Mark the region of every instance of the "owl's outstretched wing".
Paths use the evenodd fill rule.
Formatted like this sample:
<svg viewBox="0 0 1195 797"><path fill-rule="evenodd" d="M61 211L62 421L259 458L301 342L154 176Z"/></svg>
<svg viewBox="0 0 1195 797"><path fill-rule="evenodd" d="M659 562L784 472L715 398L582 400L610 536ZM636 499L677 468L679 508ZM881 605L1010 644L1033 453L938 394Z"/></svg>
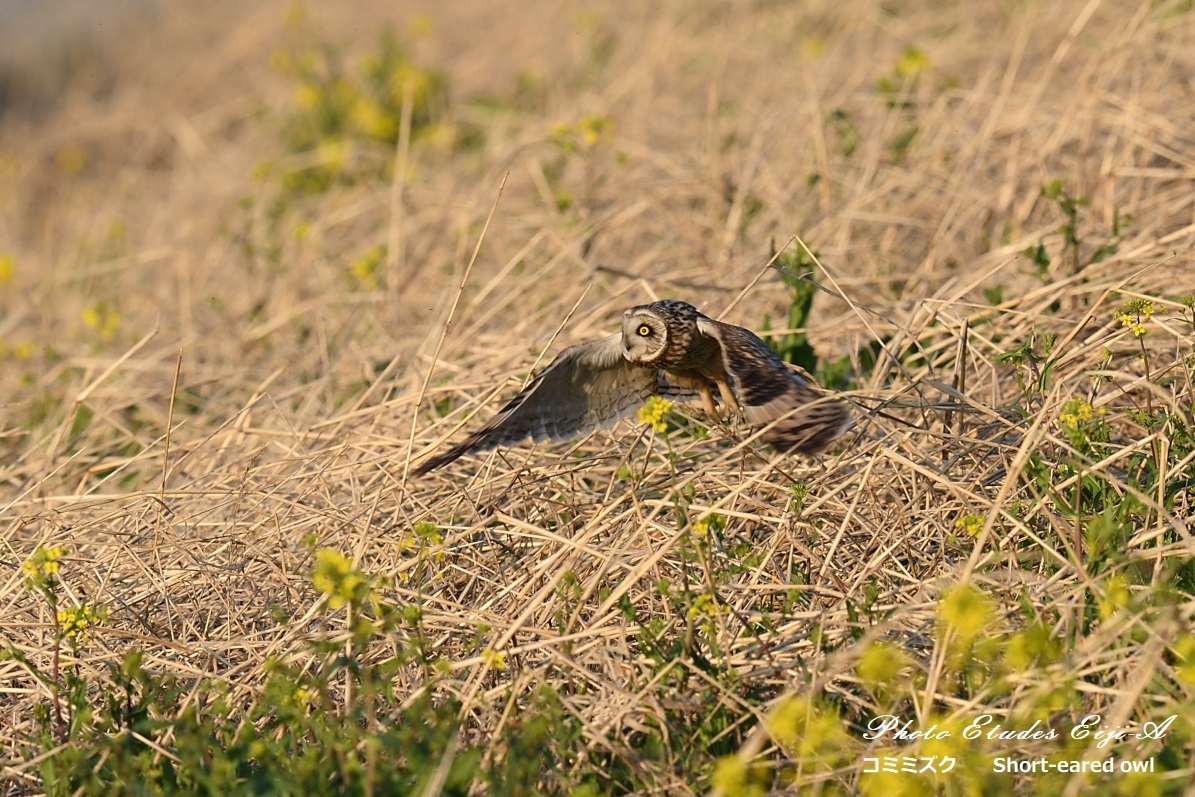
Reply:
<svg viewBox="0 0 1195 797"><path fill-rule="evenodd" d="M697 321L699 331L717 340L721 347L723 365L746 421L757 427L767 427L761 437L778 450L787 453L817 454L845 431L850 421L850 412L843 402L828 398L795 373L758 337L747 329L702 317Z"/></svg>
<svg viewBox="0 0 1195 797"><path fill-rule="evenodd" d="M689 401L697 394L673 384L658 370L633 364L623 356L621 332L607 337L575 345L563 351L513 399L484 426L444 453L429 458L411 472L417 477L451 462L468 452L478 452L516 443L530 437L534 440L571 438L605 427L635 411L653 394Z"/></svg>

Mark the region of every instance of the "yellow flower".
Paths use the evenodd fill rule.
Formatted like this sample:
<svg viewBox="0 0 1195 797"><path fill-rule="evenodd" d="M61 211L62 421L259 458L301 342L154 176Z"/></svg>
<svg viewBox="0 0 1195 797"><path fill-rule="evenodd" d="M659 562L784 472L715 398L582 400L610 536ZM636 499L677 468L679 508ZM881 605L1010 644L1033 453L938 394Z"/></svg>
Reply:
<svg viewBox="0 0 1195 797"><path fill-rule="evenodd" d="M671 411L674 403L658 396L651 396L639 410L637 416L639 421L650 426L658 433L664 433L667 429L667 425L664 419L667 413Z"/></svg>
<svg viewBox="0 0 1195 797"><path fill-rule="evenodd" d="M434 20L429 13L414 13L408 21L407 27L412 38L419 39L426 39L433 35L435 28Z"/></svg>
<svg viewBox="0 0 1195 797"><path fill-rule="evenodd" d="M859 793L867 797L919 797L928 793L933 793L934 789L926 781L926 777L922 775L888 770L870 771L867 775L859 780ZM899 764L902 759L898 751L869 751L869 758L884 761L894 760Z"/></svg>
<svg viewBox="0 0 1195 797"><path fill-rule="evenodd" d="M1105 581L1103 594L1098 597L1097 605L1101 619L1106 620L1110 618L1121 610L1129 606L1131 595L1128 588L1128 581L1123 576L1110 576Z"/></svg>
<svg viewBox="0 0 1195 797"><path fill-rule="evenodd" d="M1059 416L1059 421L1071 429L1076 429L1098 417L1108 414L1106 408L1095 408L1089 403L1081 399L1073 399L1065 402Z"/></svg>
<svg viewBox="0 0 1195 797"><path fill-rule="evenodd" d="M959 530L971 537L978 537L982 530L984 523L984 519L981 515L974 513L969 513L956 519L954 524L954 528Z"/></svg>
<svg viewBox="0 0 1195 797"><path fill-rule="evenodd" d="M386 261L387 249L383 244L371 248L351 264L349 270L351 274L365 290L378 290L381 286L380 274Z"/></svg>
<svg viewBox="0 0 1195 797"><path fill-rule="evenodd" d="M77 607L70 607L58 610L56 616L62 638L73 641L82 641L86 639L86 632L88 628L101 620L101 615L89 605L84 604Z"/></svg>
<svg viewBox="0 0 1195 797"><path fill-rule="evenodd" d="M489 668L500 671L505 671L507 667L504 652L488 649L482 652L482 658Z"/></svg>
<svg viewBox="0 0 1195 797"><path fill-rule="evenodd" d="M319 87L311 83L305 83L295 90L293 97L293 103L298 109L309 110L316 108L320 104L322 95Z"/></svg>
<svg viewBox="0 0 1195 797"><path fill-rule="evenodd" d="M13 277L15 273L15 261L10 255L0 255L0 286L10 281Z"/></svg>
<svg viewBox="0 0 1195 797"><path fill-rule="evenodd" d="M1051 663L1058 657L1058 646L1051 637L1050 629L1044 625L1035 622L1011 637L1005 646L1004 659L1007 665L1015 672L1024 672L1035 666Z"/></svg>
<svg viewBox="0 0 1195 797"><path fill-rule="evenodd" d="M426 107L435 82L431 73L405 62L394 68L390 96L394 105L401 108L409 96L413 111Z"/></svg>
<svg viewBox="0 0 1195 797"><path fill-rule="evenodd" d="M575 144L573 140L573 132L570 126L562 123L555 123L549 129L547 135L549 141L550 141L563 151L570 152L575 150Z"/></svg>
<svg viewBox="0 0 1195 797"><path fill-rule="evenodd" d="M105 342L111 340L118 332L121 321L119 312L110 302L99 302L86 307L82 312L81 318L84 325L98 334L99 339Z"/></svg>
<svg viewBox="0 0 1195 797"><path fill-rule="evenodd" d="M712 783L716 790L729 797L763 797L767 792L767 774L764 768L745 762L736 755L727 755L718 760L712 776Z"/></svg>
<svg viewBox="0 0 1195 797"><path fill-rule="evenodd" d="M708 514L703 516L693 524L693 531L697 536L704 537L708 535L711 531L715 533L721 532L726 527L726 521L722 516L715 514Z"/></svg>
<svg viewBox="0 0 1195 797"><path fill-rule="evenodd" d="M953 588L944 594L939 603L938 613L940 626L944 629L954 632L958 641L963 644L970 642L992 623L995 617L995 606L989 598L973 586L964 584Z"/></svg>
<svg viewBox="0 0 1195 797"><path fill-rule="evenodd" d="M320 165L332 171L340 171L344 169L350 153L350 147L343 139L325 139L318 144L317 151L317 158Z"/></svg>
<svg viewBox="0 0 1195 797"><path fill-rule="evenodd" d="M59 565L58 560L67 553L66 547L54 546L47 548L39 546L28 559L23 562L21 569L24 576L26 589L33 589L46 586L59 571Z"/></svg>
<svg viewBox="0 0 1195 797"><path fill-rule="evenodd" d="M443 543L443 537L435 524L428 521L422 521L415 524L412 529L415 534L422 542L427 547L439 545Z"/></svg>
<svg viewBox="0 0 1195 797"><path fill-rule="evenodd" d="M855 666L856 673L869 687L873 688L894 685L901 671L910 665L910 658L903 650L890 643L877 641L871 643L857 660Z"/></svg>
<svg viewBox="0 0 1195 797"><path fill-rule="evenodd" d="M315 588L326 596L329 608L336 609L348 602L364 598L368 591L368 586L361 571L353 567L349 559L339 552L329 549L320 549L316 554L316 565L311 574L312 583Z"/></svg>
<svg viewBox="0 0 1195 797"><path fill-rule="evenodd" d="M1190 635L1182 635L1171 648L1175 658L1175 670L1180 680L1188 684L1195 684L1195 638Z"/></svg>
<svg viewBox="0 0 1195 797"><path fill-rule="evenodd" d="M366 136L377 141L387 142L396 137L398 130L398 121L375 102L363 97L358 97L353 103L350 113L350 117L354 127Z"/></svg>
<svg viewBox="0 0 1195 797"><path fill-rule="evenodd" d="M766 727L769 733L789 756L799 760L804 768L820 771L835 768L850 757L851 739L844 729L842 719L831 709L823 709L807 697L792 696L781 701L766 720Z"/></svg>
<svg viewBox="0 0 1195 797"><path fill-rule="evenodd" d="M930 68L930 60L917 46L908 46L896 63L895 72L902 77L908 77L916 75Z"/></svg>
<svg viewBox="0 0 1195 797"><path fill-rule="evenodd" d="M702 618L712 619L716 617L722 610L713 596L709 593L700 593L695 598L692 604L687 611L687 617L691 620Z"/></svg>
<svg viewBox="0 0 1195 797"><path fill-rule="evenodd" d="M594 115L585 117L577 122L576 128L583 142L588 146L593 146L600 141L605 142L611 141L614 122L608 117Z"/></svg>
<svg viewBox="0 0 1195 797"><path fill-rule="evenodd" d="M1114 311L1114 318L1124 327L1128 327L1134 336L1139 338L1147 334L1145 323L1157 312L1157 308L1152 300L1146 299L1133 299L1126 302L1118 309Z"/></svg>
<svg viewBox="0 0 1195 797"><path fill-rule="evenodd" d="M284 17L284 21L287 26L292 28L301 26L306 21L307 15L305 6L300 2L294 2L285 10Z"/></svg>
<svg viewBox="0 0 1195 797"><path fill-rule="evenodd" d="M825 44L824 40L818 37L808 36L801 41L800 48L802 56L808 60L813 61L819 60L823 56L825 49Z"/></svg>
<svg viewBox="0 0 1195 797"><path fill-rule="evenodd" d="M25 360L31 358L37 351L36 345L31 341L20 341L9 348L8 353L14 358L20 360Z"/></svg>

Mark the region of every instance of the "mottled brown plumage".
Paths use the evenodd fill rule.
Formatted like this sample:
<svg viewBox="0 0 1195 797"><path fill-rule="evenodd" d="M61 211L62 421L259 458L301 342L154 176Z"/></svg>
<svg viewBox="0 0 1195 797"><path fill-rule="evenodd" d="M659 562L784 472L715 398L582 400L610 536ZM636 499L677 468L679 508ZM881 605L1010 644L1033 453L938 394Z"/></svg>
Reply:
<svg viewBox="0 0 1195 797"><path fill-rule="evenodd" d="M455 460L461 456L523 441L574 437L605 426L633 412L653 394L684 402L699 399L708 414L717 418L714 389L728 410L738 409L748 423L763 428L762 438L781 452L811 454L821 451L842 433L849 423L849 411L844 403L826 398L778 358L761 339L746 329L710 319L685 302L667 300L631 308L624 313L621 333L567 348L483 427L444 453L427 459L412 472L416 477Z"/></svg>

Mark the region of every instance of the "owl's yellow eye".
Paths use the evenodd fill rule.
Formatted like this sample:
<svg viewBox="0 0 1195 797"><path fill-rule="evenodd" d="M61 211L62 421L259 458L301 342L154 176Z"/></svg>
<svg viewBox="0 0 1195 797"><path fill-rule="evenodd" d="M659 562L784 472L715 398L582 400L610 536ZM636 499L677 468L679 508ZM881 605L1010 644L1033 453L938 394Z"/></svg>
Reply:
<svg viewBox="0 0 1195 797"><path fill-rule="evenodd" d="M640 336L648 337L651 333L651 329L647 324L643 324L639 326L637 331Z"/></svg>

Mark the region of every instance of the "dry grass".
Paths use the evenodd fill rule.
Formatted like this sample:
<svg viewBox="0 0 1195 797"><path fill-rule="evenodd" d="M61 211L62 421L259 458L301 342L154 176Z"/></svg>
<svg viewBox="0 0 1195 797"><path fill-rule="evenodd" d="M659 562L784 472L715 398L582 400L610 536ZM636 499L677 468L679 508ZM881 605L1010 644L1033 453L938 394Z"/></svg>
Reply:
<svg viewBox="0 0 1195 797"><path fill-rule="evenodd" d="M1195 291L1195 18L1181 3L907 4L896 9L858 0L845 4L665 3L630 11L615 4L427 4L432 33L409 33L415 7L363 9L352 21L312 8L309 27L287 28L283 5L166 12L147 41L113 54L111 92L70 94L39 119L0 119L0 249L16 267L0 288L0 636L42 668L54 644L50 611L23 587L20 565L38 546L63 545L62 601L109 608L76 662L90 682L130 648L144 648L148 668L224 680L246 702L260 689L266 657L307 657L306 641L343 633L343 619L322 610L310 580L313 545L344 551L367 573L394 577L388 599L422 607L422 646L448 668L437 689L458 695L480 739L495 735L535 685L551 684L584 729L581 747L639 761L665 794L708 790L678 753L714 706L737 719L698 742L763 755L779 741L759 724L771 700L790 691L835 704L853 741L827 772L797 776L803 784L870 789L862 761L894 747L862 740L860 719L891 709L922 727L934 719L1046 712L1062 730L1088 712L1122 725L1192 710L1192 690L1172 645L1192 632L1190 504L1191 461L1171 422L1149 430L1135 411L1192 422L1191 313L1178 299ZM481 421L563 345L611 331L622 308L659 297L683 298L716 316L795 233L818 252L825 286L807 330L823 359L856 358L858 422L841 447L815 464L779 457L735 429L700 433L687 409L667 438L626 424L575 443L507 449L410 481L409 463ZM374 50L373 29L393 21L418 62L443 71L451 94L443 126L482 133L480 146L455 148L434 135L399 139L400 181L368 180L307 197L250 177L259 162L289 163L276 130L296 85L267 67L271 51L297 41L344 42L347 61ZM940 596L967 581L993 600L987 631L1002 644L1036 618L1062 653L1026 669L965 678L940 620ZM0 662L0 751L12 792L37 787L20 754L46 689L13 660ZM1140 503L1116 551L1101 550L1085 527L1093 512L1065 510L1082 478ZM1107 411L1110 441L1080 456L1058 416L1073 398ZM787 316L786 288L769 272L728 317L752 329ZM890 694L857 674L858 658L879 639L908 654ZM552 125L612 119L611 131L570 151L553 143ZM1162 307L1139 339L1112 314L1133 297ZM436 523L443 542L415 557L398 544L419 521ZM1041 189L1053 180L1084 200L1068 246L1064 208ZM388 247L375 285L353 276L349 266L378 244ZM1195 781L1190 749L1155 785L1178 791ZM662 758L637 760L633 741L646 733L665 740ZM1002 741L987 752L1029 758L1055 747ZM1117 758L1148 759L1160 743L1133 740L1115 748ZM686 643L664 664L645 654L646 640ZM1017 779L1076 794L1091 778ZM414 695L427 674L416 666L399 673L399 693ZM1036 343L1021 373L999 355ZM713 513L726 527L701 538L692 523ZM690 611L699 593L715 594L719 612ZM1041 243L1050 265L1040 271L1022 252ZM878 366L858 362L858 351L882 341ZM969 514L982 519L973 538L954 525ZM792 506L792 484L808 489L801 508ZM1135 488L1152 466L1156 492Z"/></svg>

